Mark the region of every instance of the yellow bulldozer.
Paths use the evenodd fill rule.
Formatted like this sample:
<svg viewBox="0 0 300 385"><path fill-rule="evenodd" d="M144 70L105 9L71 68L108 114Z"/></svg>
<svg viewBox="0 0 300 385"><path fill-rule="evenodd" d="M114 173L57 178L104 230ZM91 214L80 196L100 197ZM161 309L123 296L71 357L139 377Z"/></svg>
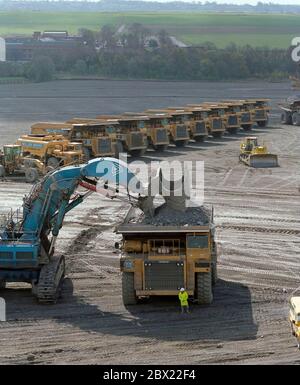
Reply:
<svg viewBox="0 0 300 385"><path fill-rule="evenodd" d="M250 137L246 137L244 141L241 142L240 147L240 151L239 160L247 165L251 167L258 168L278 167L278 159L277 155L269 153L265 145L259 145L257 137L252 136Z"/></svg>

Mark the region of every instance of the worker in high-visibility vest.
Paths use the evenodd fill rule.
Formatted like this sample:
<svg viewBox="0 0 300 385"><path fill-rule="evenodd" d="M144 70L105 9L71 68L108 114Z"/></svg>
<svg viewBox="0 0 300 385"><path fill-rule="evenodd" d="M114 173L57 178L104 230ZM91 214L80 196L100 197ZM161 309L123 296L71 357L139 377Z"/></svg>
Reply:
<svg viewBox="0 0 300 385"><path fill-rule="evenodd" d="M190 312L189 309L188 298L188 294L186 290L182 287L179 292L178 296L180 301L181 307L181 312L184 313L184 312L188 313Z"/></svg>

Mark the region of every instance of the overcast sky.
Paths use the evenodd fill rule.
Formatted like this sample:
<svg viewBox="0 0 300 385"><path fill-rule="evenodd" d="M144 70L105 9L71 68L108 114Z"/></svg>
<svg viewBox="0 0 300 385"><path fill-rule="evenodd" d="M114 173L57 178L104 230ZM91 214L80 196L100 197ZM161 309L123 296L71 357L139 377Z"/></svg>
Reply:
<svg viewBox="0 0 300 385"><path fill-rule="evenodd" d="M222 3L239 4L249 4L256 5L258 1L259 0L208 0L208 1L212 2L214 1L218 3ZM300 5L300 0L279 0L275 1L267 0L261 0L261 2L266 3L284 4L286 5L291 4L296 5ZM168 2L173 1L175 0L142 0L145 1L149 1ZM194 1L192 0L176 0L176 1L189 2L189 3ZM199 0L204 4L206 0Z"/></svg>

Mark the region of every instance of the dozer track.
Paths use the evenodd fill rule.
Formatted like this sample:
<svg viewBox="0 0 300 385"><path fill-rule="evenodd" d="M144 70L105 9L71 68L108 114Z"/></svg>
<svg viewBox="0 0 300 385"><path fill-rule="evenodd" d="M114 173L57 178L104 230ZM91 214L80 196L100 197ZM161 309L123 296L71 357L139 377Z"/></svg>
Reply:
<svg viewBox="0 0 300 385"><path fill-rule="evenodd" d="M61 288L62 284L65 274L65 260L64 256L59 256L61 257L56 257L51 260L50 263L42 267L39 278L39 281L37 287L37 298L39 302L46 303L56 303L61 293Z"/></svg>

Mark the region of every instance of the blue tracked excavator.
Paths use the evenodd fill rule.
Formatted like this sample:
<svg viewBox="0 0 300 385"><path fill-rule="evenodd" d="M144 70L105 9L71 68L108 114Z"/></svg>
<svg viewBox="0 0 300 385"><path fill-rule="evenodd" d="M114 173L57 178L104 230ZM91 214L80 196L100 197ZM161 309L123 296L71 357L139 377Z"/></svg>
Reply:
<svg viewBox="0 0 300 385"><path fill-rule="evenodd" d="M22 209L18 211L18 215L10 215L2 224L0 231L0 286L4 286L6 282L26 282L32 284L32 291L36 296L39 302L55 303L59 297L65 273L65 257L55 255L55 243L63 224L64 217L71 210L83 202L85 198L95 191L100 192L110 198L119 197L144 210L151 210L151 199L141 193L144 187L137 177L128 168L126 163L114 158L102 158L93 160L86 164L79 166L72 166L61 168L46 175L43 180L35 185L28 196L24 197ZM124 187L127 193L123 198L118 187ZM97 187L101 181L101 188Z"/></svg>

